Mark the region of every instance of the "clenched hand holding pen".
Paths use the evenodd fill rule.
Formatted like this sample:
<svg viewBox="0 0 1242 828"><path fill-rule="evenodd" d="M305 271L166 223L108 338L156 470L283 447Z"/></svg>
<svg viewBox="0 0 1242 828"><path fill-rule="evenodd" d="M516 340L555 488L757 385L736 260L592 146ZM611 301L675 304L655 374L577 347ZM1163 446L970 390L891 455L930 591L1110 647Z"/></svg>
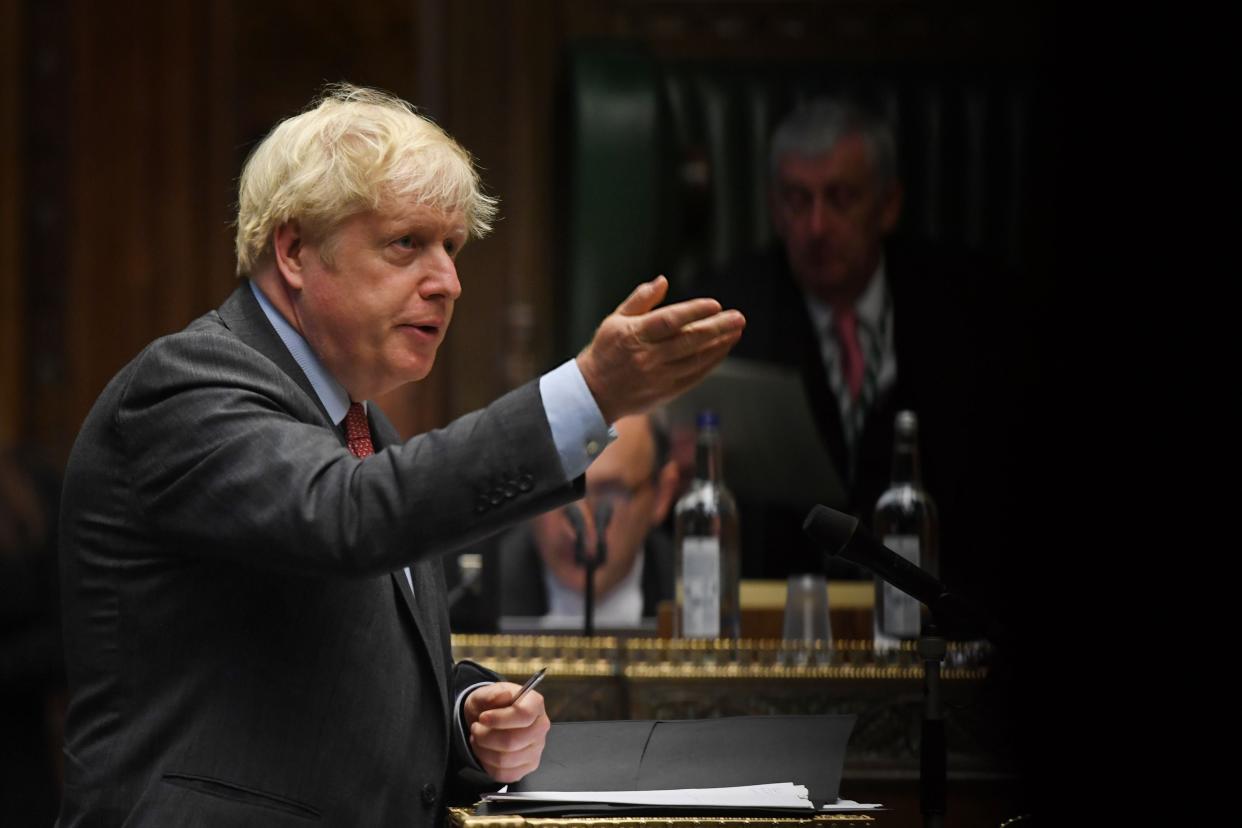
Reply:
<svg viewBox="0 0 1242 828"><path fill-rule="evenodd" d="M521 686L508 682L499 682L476 689L467 697L463 707L471 749L486 773L494 780L506 783L515 782L532 772L538 767L550 722L546 714L542 695L533 689L547 673L544 667Z"/></svg>

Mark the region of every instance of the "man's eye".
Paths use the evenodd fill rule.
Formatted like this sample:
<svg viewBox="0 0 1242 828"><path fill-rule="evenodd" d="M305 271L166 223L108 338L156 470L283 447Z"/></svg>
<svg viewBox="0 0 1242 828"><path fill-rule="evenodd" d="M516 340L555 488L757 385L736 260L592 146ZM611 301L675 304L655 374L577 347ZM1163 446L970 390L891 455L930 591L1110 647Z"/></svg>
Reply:
<svg viewBox="0 0 1242 828"><path fill-rule="evenodd" d="M393 243L401 247L409 249L414 247L415 243L412 235L407 234L395 240Z"/></svg>
<svg viewBox="0 0 1242 828"><path fill-rule="evenodd" d="M451 257L457 252L458 248L457 244L452 240L446 240L444 243L444 249Z"/></svg>
<svg viewBox="0 0 1242 828"><path fill-rule="evenodd" d="M842 210L848 209L858 201L858 192L852 188L846 187L832 188L828 194L828 198L835 208Z"/></svg>
<svg viewBox="0 0 1242 828"><path fill-rule="evenodd" d="M789 207L794 210L798 211L806 209L811 201L810 194L804 190L796 189L788 189L785 193L785 199Z"/></svg>

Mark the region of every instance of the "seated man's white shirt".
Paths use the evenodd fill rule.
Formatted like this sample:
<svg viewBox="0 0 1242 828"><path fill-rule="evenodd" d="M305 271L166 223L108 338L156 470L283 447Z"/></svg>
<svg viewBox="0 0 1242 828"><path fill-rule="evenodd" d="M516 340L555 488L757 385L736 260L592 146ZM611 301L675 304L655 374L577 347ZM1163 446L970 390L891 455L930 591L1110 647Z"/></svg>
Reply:
<svg viewBox="0 0 1242 828"><path fill-rule="evenodd" d="M635 559L634 567L606 595L595 597L594 624L603 627L636 627L641 625L643 604L642 586L643 558L641 552ZM584 621L585 603L584 594L565 586L546 568L542 572L547 594L549 611L543 618L543 627L548 628L581 629Z"/></svg>
<svg viewBox="0 0 1242 828"><path fill-rule="evenodd" d="M857 403L850 397L842 367L842 355L832 308L809 293L803 294L806 306L819 340L820 352L829 385L837 401L847 441L852 446L857 436L857 427L861 425L858 406L867 407L874 398L886 393L895 385L898 370L894 340L892 306L888 291L885 262L882 258L874 274L854 307L858 325L857 329L865 365L864 391Z"/></svg>

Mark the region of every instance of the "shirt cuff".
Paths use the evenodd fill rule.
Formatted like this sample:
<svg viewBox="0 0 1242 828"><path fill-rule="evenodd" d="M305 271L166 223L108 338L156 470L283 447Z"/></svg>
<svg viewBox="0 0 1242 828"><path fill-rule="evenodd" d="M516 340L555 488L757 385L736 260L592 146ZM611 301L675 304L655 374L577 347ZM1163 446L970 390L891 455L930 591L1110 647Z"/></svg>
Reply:
<svg viewBox="0 0 1242 828"><path fill-rule="evenodd" d="M470 746L468 735L465 730L463 710L464 701L469 694L479 687L486 686L495 682L478 682L467 687L458 694L453 709L453 716L456 729L464 748L464 755L476 770L484 771L474 754Z"/></svg>
<svg viewBox="0 0 1242 828"><path fill-rule="evenodd" d="M616 437L616 430L607 424L574 359L570 360L540 378L540 392L552 434L567 480L574 480L584 473L590 464Z"/></svg>

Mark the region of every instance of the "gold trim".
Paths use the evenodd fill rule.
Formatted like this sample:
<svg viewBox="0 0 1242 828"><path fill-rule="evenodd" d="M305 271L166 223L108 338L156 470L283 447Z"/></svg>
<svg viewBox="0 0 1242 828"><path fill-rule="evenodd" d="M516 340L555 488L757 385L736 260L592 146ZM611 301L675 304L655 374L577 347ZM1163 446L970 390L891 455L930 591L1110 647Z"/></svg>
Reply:
<svg viewBox="0 0 1242 828"><path fill-rule="evenodd" d="M623 670L624 678L637 681L669 679L674 680L719 680L724 679L785 681L790 680L922 680L922 666L878 665L801 666L714 664L656 664L652 665L628 665ZM944 667L941 672L941 680L983 680L988 673L984 668L965 669Z"/></svg>
<svg viewBox="0 0 1242 828"><path fill-rule="evenodd" d="M777 639L744 639L740 640L635 638L563 636L454 635L453 646L456 658L469 657L505 675L518 676L548 666L550 679L740 679L791 680L814 679L849 680L910 680L922 677L922 667L913 642L904 642L890 651L875 653L871 639L845 639L804 643ZM948 662L941 670L945 681L976 681L987 677L987 666L974 663L981 654L976 643L948 642Z"/></svg>
<svg viewBox="0 0 1242 828"><path fill-rule="evenodd" d="M640 817L619 817L529 818L518 815L493 815L475 816L466 808L449 808L449 819L456 828L586 828L693 828L697 826L729 826L733 828L745 828L749 826L791 826L795 825L816 826L825 823L873 823L877 820L868 813L845 813L817 814L807 817L706 817L698 816L676 817L662 816Z"/></svg>
<svg viewBox="0 0 1242 828"><path fill-rule="evenodd" d="M547 680L571 678L612 678L619 675L617 663L603 660L583 661L573 661L562 658L498 658L481 656L471 653L470 657L504 676L515 677L519 682L525 674L532 673L543 667L548 667Z"/></svg>
<svg viewBox="0 0 1242 828"><path fill-rule="evenodd" d="M784 610L787 594L787 581L779 580L741 580L740 585L740 602L743 609ZM830 609L841 610L871 610L874 606L875 587L873 581L829 581L827 585L828 605Z"/></svg>

